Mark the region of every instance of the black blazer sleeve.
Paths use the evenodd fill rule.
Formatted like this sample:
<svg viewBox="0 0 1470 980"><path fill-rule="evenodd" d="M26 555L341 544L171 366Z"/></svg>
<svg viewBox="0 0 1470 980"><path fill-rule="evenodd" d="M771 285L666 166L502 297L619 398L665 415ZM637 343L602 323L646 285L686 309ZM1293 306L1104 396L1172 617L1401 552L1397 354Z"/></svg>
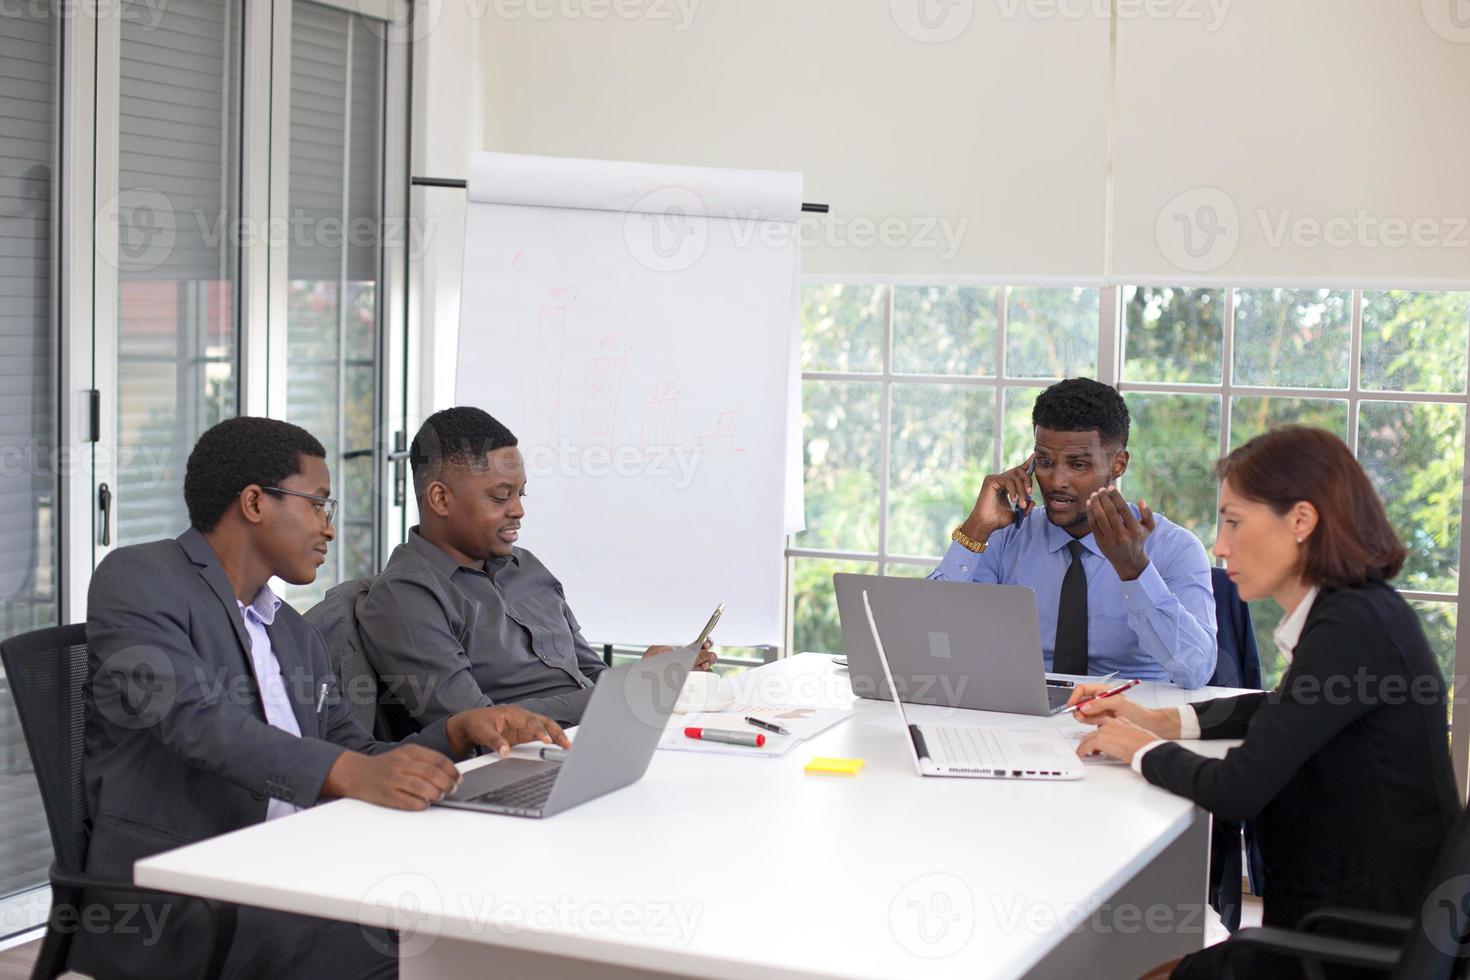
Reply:
<svg viewBox="0 0 1470 980"><path fill-rule="evenodd" d="M1357 602L1319 600L1323 607L1313 610L1281 687L1267 695L1253 695L1224 701L1251 699L1256 704L1242 743L1220 760L1203 757L1173 743L1158 746L1145 755L1141 767L1146 780L1190 799L1222 818L1235 820L1255 817L1283 788L1305 762L1347 726L1373 709L1373 693L1364 691L1361 679L1405 675L1402 661L1395 658L1393 641ZM1239 705L1221 720L1212 719L1210 732L1237 731L1248 705Z"/></svg>
<svg viewBox="0 0 1470 980"><path fill-rule="evenodd" d="M1250 721L1265 702L1268 696L1266 692L1260 692L1199 702L1192 704L1198 718L1201 739L1244 739Z"/></svg>

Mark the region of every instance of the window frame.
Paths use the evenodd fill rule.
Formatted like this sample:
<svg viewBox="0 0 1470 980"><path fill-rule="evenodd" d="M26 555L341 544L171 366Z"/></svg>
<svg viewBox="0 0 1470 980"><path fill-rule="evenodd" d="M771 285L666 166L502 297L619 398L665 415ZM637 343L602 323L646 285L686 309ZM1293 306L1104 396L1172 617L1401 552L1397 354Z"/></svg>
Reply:
<svg viewBox="0 0 1470 980"><path fill-rule="evenodd" d="M1465 501L1470 500L1470 385L1461 393L1411 392L1362 387L1363 294L1391 290L1392 286L1330 284L1290 286L1279 283L1203 283L1192 287L1168 281L1157 287L1216 289L1223 291L1221 373L1219 383L1131 382L1125 379L1126 332L1124 298L1127 285L1097 286L1086 281L1014 280L1003 283L974 277L917 281L909 277L802 276L802 287L837 285L886 288L886 305L881 340L881 370L877 372L801 371L801 382L876 383L881 385L880 443L878 497L878 546L874 552L797 546L794 535L787 538L785 552L785 617L782 657L795 652L795 559L819 559L872 562L883 575L894 565L934 567L943 556L903 555L888 551L893 384L972 386L994 389L995 435L991 473L1003 468L1005 397L1006 389L1043 386L1060 379L1012 378L1007 375L1006 357L1010 293L1017 287L1099 288L1097 379L1114 386L1123 394L1200 395L1220 398L1219 454L1225 455L1231 447L1232 401L1236 396L1340 400L1347 403L1347 444L1357 457L1359 410L1364 403L1418 403L1458 405L1465 414L1466 452L1462 465L1462 501L1459 568L1470 568L1470 531L1465 525ZM1238 289L1329 289L1351 293L1349 375L1347 388L1276 387L1234 383L1235 317ZM911 285L999 288L1000 295L995 342L995 374L956 376L893 372L895 289ZM1470 624L1459 619L1465 587L1463 577L1456 592L1400 590L1405 599L1451 604L1456 610L1454 689L1461 690L1470 680ZM1470 709L1451 712L1454 763L1460 787L1465 790L1470 759L1470 713ZM1455 291L1406 288L1408 292ZM1470 374L1470 352L1467 348L1467 378ZM966 515L956 513L956 524Z"/></svg>

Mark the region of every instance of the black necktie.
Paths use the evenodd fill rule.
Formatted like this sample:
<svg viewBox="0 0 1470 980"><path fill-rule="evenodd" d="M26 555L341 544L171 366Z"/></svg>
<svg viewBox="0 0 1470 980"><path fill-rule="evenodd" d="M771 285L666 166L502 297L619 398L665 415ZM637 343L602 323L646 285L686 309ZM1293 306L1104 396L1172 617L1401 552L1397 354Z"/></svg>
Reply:
<svg viewBox="0 0 1470 980"><path fill-rule="evenodd" d="M1082 559L1083 547L1080 541L1074 539L1066 545L1073 558L1062 582L1058 607L1056 640L1052 670L1057 673L1084 675L1088 673L1088 626L1087 581Z"/></svg>

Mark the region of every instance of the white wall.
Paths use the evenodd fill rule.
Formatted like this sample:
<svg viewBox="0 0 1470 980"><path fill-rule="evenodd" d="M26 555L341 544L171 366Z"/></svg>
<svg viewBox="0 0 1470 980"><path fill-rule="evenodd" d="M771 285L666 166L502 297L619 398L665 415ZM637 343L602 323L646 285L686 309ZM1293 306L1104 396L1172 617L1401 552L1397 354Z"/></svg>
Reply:
<svg viewBox="0 0 1470 980"><path fill-rule="evenodd" d="M484 17L486 148L510 152L798 171L805 174L805 200L831 204L831 217L805 219L803 265L805 273L955 278L978 274L1007 281L1049 275L1075 282L1101 279L1103 266L1108 20L1093 15L1078 19L1026 17L1011 0L616 0L497 0Z"/></svg>
<svg viewBox="0 0 1470 980"><path fill-rule="evenodd" d="M1457 30L1449 16L1457 0L1233 0L1214 31L1175 20L1138 17L1118 22L1115 276L1123 280L1241 283L1288 280L1295 284L1444 288L1470 286L1470 24ZM1189 229L1192 253L1182 236Z"/></svg>
<svg viewBox="0 0 1470 980"><path fill-rule="evenodd" d="M484 10L478 0L427 0L415 28L413 99L413 176L467 178L471 155L482 147L483 85L481 78L482 45L479 22ZM410 333L421 341L410 354L409 404L417 407L418 417L410 419L411 428L434 411L453 405L463 251L465 192L446 188L414 188L412 205L420 256L412 263L415 303L409 315L417 321Z"/></svg>

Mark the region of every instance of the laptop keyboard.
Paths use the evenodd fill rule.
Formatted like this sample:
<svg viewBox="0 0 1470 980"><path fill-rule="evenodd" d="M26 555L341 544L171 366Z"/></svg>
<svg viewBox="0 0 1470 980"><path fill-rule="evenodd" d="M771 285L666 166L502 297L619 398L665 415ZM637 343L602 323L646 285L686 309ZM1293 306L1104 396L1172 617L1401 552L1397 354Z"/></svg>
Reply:
<svg viewBox="0 0 1470 980"><path fill-rule="evenodd" d="M511 808L535 810L541 808L549 797L551 789L559 773L561 767L557 766L518 781L508 784L471 799L475 802L493 804Z"/></svg>
<svg viewBox="0 0 1470 980"><path fill-rule="evenodd" d="M959 727L925 726L924 733L930 737L930 749L937 757L934 761L941 764L983 767L1006 765L992 733L984 729Z"/></svg>

